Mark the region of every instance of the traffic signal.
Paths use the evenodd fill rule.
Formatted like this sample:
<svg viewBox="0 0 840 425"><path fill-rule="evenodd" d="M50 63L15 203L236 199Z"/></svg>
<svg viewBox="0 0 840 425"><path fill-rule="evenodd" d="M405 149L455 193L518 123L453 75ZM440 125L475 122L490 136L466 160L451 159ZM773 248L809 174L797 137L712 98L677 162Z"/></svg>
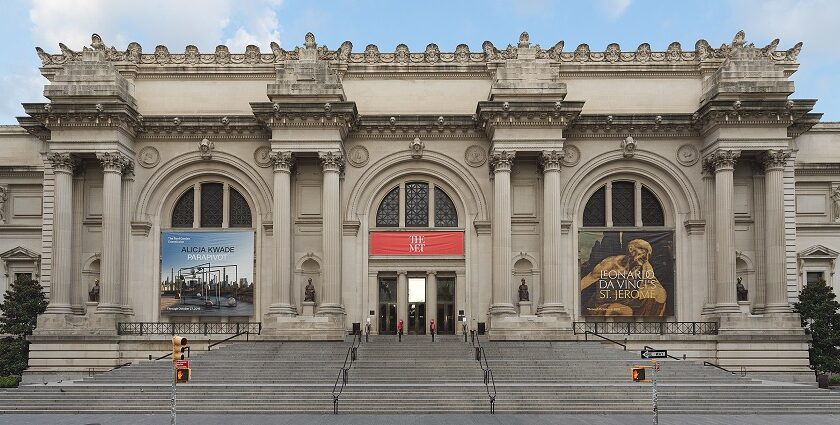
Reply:
<svg viewBox="0 0 840 425"><path fill-rule="evenodd" d="M177 368L176 371L176 383L185 383L189 381L190 379L191 373L191 369L189 368Z"/></svg>
<svg viewBox="0 0 840 425"><path fill-rule="evenodd" d="M644 382L645 380L645 368L641 367L633 367L631 370L632 381L637 382Z"/></svg>
<svg viewBox="0 0 840 425"><path fill-rule="evenodd" d="M175 362L186 359L186 355L184 354L188 349L188 343L186 338L178 336L172 336L172 361Z"/></svg>

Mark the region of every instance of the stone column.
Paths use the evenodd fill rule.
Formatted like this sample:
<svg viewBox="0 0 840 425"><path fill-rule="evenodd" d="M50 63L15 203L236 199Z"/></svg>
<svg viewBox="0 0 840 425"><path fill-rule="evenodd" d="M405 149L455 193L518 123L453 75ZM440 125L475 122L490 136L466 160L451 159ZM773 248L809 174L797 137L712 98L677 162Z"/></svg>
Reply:
<svg viewBox="0 0 840 425"><path fill-rule="evenodd" d="M716 272L715 216L715 170L710 159L703 163L704 202L704 208L703 213L706 226L705 232L706 242L706 272L708 277L706 281L706 296L701 314L712 314L717 300L716 295L716 285L717 285Z"/></svg>
<svg viewBox="0 0 840 425"><path fill-rule="evenodd" d="M272 293L273 300L268 313L286 315L296 315L296 309L291 303L291 289L292 269L291 250L292 246L291 233L291 172L294 160L291 152L274 152L270 155L274 165L272 218L273 226L275 275Z"/></svg>
<svg viewBox="0 0 840 425"><path fill-rule="evenodd" d="M121 249L122 254L121 259L126 259L131 258L130 243L131 228L130 226L131 216L132 188L134 180L134 163L131 159L126 159L121 182L122 201L121 212L121 238L122 242ZM122 260L121 263L121 285L119 291L121 295L123 313L128 314L133 314L133 308L128 303L130 296L129 292L130 266L130 262Z"/></svg>
<svg viewBox="0 0 840 425"><path fill-rule="evenodd" d="M72 314L71 303L71 294L73 266L72 236L73 218L73 170L76 163L75 159L71 154L52 152L47 155L47 159L51 164L54 174L54 201L52 269L50 295L49 303L45 313L56 314Z"/></svg>
<svg viewBox="0 0 840 425"><path fill-rule="evenodd" d="M511 194L510 175L515 153L511 151L498 151L492 153L491 164L494 180L494 206L492 224L492 244L493 272L492 303L490 307L490 313L494 316L516 315L512 302L511 281Z"/></svg>
<svg viewBox="0 0 840 425"><path fill-rule="evenodd" d="M562 301L562 290L561 286L562 274L562 254L560 200L560 175L563 156L563 151L547 151L542 153L541 161L544 176L543 205L543 255L542 304L538 306L537 314L544 316L565 314L565 308Z"/></svg>
<svg viewBox="0 0 840 425"><path fill-rule="evenodd" d="M787 296L785 240L783 171L786 163L792 152L785 150L769 150L762 155L762 160L765 170L765 256L766 306L764 312L769 313L787 313L791 311L788 303Z"/></svg>
<svg viewBox="0 0 840 425"><path fill-rule="evenodd" d="M340 176L344 163L344 159L341 153L336 151L319 152L323 174L322 199L322 233L324 273L322 302L319 306L318 314L339 315L344 314L344 308L341 302L341 236L340 207Z"/></svg>
<svg viewBox="0 0 840 425"><path fill-rule="evenodd" d="M427 271L426 286L426 333L430 335L430 321L433 320L437 321L437 288L436 271ZM436 323L439 330L440 324Z"/></svg>
<svg viewBox="0 0 840 425"><path fill-rule="evenodd" d="M102 242L100 300L95 313L122 313L120 292L122 272L121 268L122 248L121 238L122 234L121 219L122 202L121 198L122 184L122 171L127 159L121 153L115 152L97 153L97 158L102 162L104 172L102 204Z"/></svg>
<svg viewBox="0 0 840 425"><path fill-rule="evenodd" d="M763 314L766 303L766 278L765 280L766 267L765 250L761 248L765 246L765 233L762 229L766 228L765 211L765 181L764 168L763 164L757 163L753 163L753 195L754 215L754 229L756 229L754 237L755 248L755 280L748 298L752 303L752 310L754 314Z"/></svg>
<svg viewBox="0 0 840 425"><path fill-rule="evenodd" d="M740 155L740 151L719 149L712 154L709 159L715 171L715 238L716 248L715 253L716 275L717 282L716 289L716 301L715 313L722 314L739 312L736 295L736 269L734 207L734 190L733 175L735 162Z"/></svg>
<svg viewBox="0 0 840 425"><path fill-rule="evenodd" d="M402 320L405 326L407 326L408 304L407 300L408 298L408 290L407 271L403 270L398 271L397 284L397 321Z"/></svg>
<svg viewBox="0 0 840 425"><path fill-rule="evenodd" d="M85 314L86 304L89 299L88 288L87 283L82 274L83 263L77 255L83 251L82 247L84 232L83 220L84 214L84 196L85 176L80 164L75 171L73 181L72 218L73 222L72 239L73 265L71 291L71 307L74 314L82 315Z"/></svg>

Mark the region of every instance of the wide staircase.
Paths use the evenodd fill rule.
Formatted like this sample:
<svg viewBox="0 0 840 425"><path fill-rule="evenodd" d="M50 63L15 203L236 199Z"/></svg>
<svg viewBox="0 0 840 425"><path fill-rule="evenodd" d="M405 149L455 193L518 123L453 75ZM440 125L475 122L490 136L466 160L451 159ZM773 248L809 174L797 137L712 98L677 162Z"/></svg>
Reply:
<svg viewBox="0 0 840 425"><path fill-rule="evenodd" d="M334 406L333 388L344 380L339 371L349 360L350 339L345 342L236 342L209 352L193 353L190 361L194 379L176 389L179 413L333 413ZM628 352L597 342L482 342L488 366L492 369L489 392L495 382L495 413L639 413L651 411L651 384L630 382L630 366L642 363L637 352ZM483 373L472 345L458 336L439 336L434 344L429 336L406 336L401 343L391 336L371 336L371 342L362 342L347 374L347 383L337 400L338 413L489 413L491 404ZM754 380L689 361L665 360L657 377L659 411L665 413L799 414L840 413L840 393L800 385ZM0 391L0 413L94 413L165 413L169 412L172 373L170 360L144 362L77 381L25 386L18 389Z"/></svg>

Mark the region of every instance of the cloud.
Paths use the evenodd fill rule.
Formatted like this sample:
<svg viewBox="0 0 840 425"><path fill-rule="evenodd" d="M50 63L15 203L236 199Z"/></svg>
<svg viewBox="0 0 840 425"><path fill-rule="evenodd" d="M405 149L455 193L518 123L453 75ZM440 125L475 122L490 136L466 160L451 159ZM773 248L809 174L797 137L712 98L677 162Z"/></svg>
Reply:
<svg viewBox="0 0 840 425"><path fill-rule="evenodd" d="M604 13L605 13L610 20L616 20L622 16L626 10L631 4L632 0L599 0L599 9Z"/></svg>
<svg viewBox="0 0 840 425"><path fill-rule="evenodd" d="M836 41L840 36L840 28L837 24L840 19L840 3L835 0L742 0L731 3L732 7L733 20L737 25L741 25L747 34L747 40L758 45L763 45L775 38L781 38L782 42L779 48L788 48L800 40L804 42L803 54L809 51L838 52L840 48Z"/></svg>
<svg viewBox="0 0 840 425"><path fill-rule="evenodd" d="M44 77L42 77L37 69L33 68L22 73L0 75L0 93L4 94L0 99L0 117L2 117L1 123L6 124L16 123L15 116L23 116L23 109L20 102L33 102L46 101L42 94L43 88L47 81Z"/></svg>
<svg viewBox="0 0 840 425"><path fill-rule="evenodd" d="M263 51L268 49L272 41L280 42L280 24L275 9L281 5L282 0L270 0L259 3L243 3L239 10L241 23L232 36L225 41L225 44L232 48L233 51L244 50L245 46L251 44L259 46Z"/></svg>

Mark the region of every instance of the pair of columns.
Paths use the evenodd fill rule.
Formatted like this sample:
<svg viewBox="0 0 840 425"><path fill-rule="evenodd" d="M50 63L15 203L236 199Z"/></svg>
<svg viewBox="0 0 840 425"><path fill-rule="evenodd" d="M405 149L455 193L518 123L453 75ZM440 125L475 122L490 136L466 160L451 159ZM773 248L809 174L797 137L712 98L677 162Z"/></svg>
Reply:
<svg viewBox="0 0 840 425"><path fill-rule="evenodd" d="M719 149L706 158L706 170L714 175L713 186L709 180L706 189L707 199L713 196L714 200L707 209L713 206L714 211L707 211L711 229L709 234L713 239L707 252L714 272L713 284L709 292L709 301L715 305L710 310L719 314L739 313L736 294L736 267L734 205L734 167L741 153L737 150ZM763 229L755 229L764 232L764 246L756 249L764 249L764 270L766 294L765 313L781 313L790 312L787 296L785 242L784 197L783 175L785 165L791 154L789 150L769 150L760 154L758 158L764 169L764 205L755 205L756 209L763 208L764 224Z"/></svg>
<svg viewBox="0 0 840 425"><path fill-rule="evenodd" d="M321 264L322 276L322 294L319 294L320 301L317 314L322 315L342 315L345 309L341 303L341 233L340 210L340 177L344 164L344 159L340 151L319 152L323 175L322 192L322 234L323 264ZM276 275L274 282L273 301L268 313L289 316L297 314L296 307L291 304L292 252L291 172L294 164L294 155L287 151L274 151L271 155L274 166L273 190L274 194L272 213Z"/></svg>
<svg viewBox="0 0 840 425"><path fill-rule="evenodd" d="M133 162L126 156L118 152L103 152L96 155L103 167L102 228L102 247L100 275L100 299L95 313L114 314L122 314L131 311L124 303L124 285L128 277L128 262L121 259L128 258L128 246L130 211L130 192L133 181ZM46 313L65 314L72 314L71 295L73 288L73 271L74 255L72 247L73 233L73 173L78 169L79 160L69 153L50 152L47 156L47 161L51 164L54 175L53 251L50 301Z"/></svg>
<svg viewBox="0 0 840 425"><path fill-rule="evenodd" d="M489 312L495 316L516 315L512 300L512 286L511 263L512 259L511 240L511 181L510 176L516 152L500 150L491 153L491 167L494 184L494 197L492 227L492 252L493 268L492 303ZM563 150L542 151L540 158L544 179L543 202L543 283L542 287L543 301L539 306L537 313L544 316L559 315L565 314L565 309L561 297L561 258L560 173L563 156Z"/></svg>

